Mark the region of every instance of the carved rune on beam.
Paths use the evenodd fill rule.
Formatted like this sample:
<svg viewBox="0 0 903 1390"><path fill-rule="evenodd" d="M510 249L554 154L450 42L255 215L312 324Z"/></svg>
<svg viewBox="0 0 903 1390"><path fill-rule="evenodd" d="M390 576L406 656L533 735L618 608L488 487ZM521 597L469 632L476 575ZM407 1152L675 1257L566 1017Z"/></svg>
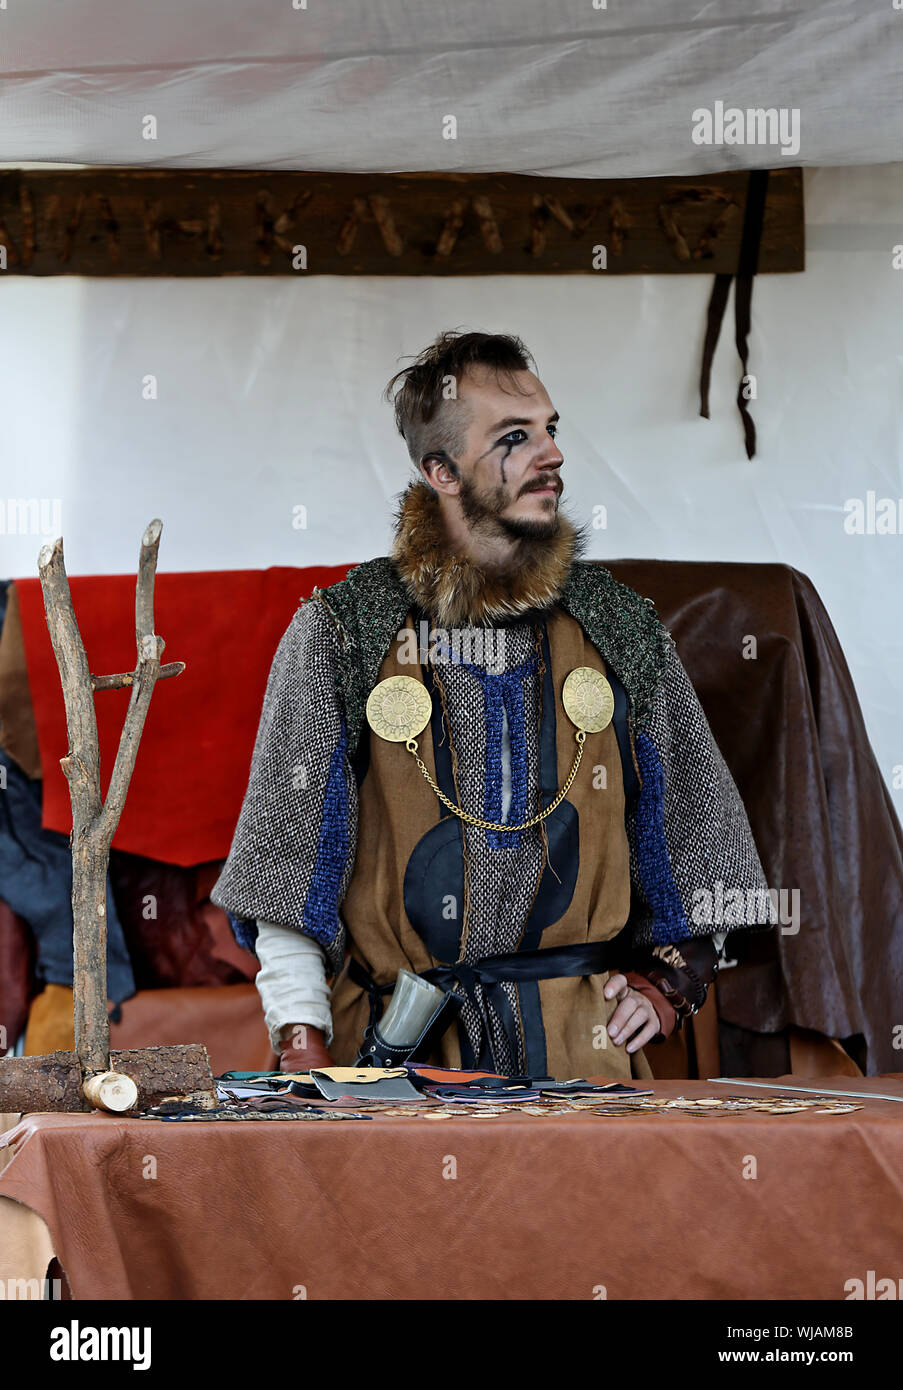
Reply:
<svg viewBox="0 0 903 1390"><path fill-rule="evenodd" d="M125 169L0 172L0 274L174 276L285 274L404 275L735 272L737 263L749 177L743 170L705 177L620 180L560 179L510 175L385 175ZM803 270L804 235L801 169L780 168L770 175L758 272Z"/></svg>

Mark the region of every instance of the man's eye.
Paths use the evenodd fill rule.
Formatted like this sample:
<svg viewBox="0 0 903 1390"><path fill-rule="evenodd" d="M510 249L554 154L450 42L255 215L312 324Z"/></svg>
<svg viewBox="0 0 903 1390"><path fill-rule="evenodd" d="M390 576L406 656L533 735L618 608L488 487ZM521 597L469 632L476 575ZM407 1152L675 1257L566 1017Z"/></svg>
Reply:
<svg viewBox="0 0 903 1390"><path fill-rule="evenodd" d="M552 423L547 426L547 431L552 438L556 437L558 433L558 426L556 423Z"/></svg>
<svg viewBox="0 0 903 1390"><path fill-rule="evenodd" d="M503 444L511 447L525 441L527 437L526 433L521 429L517 429L505 436L499 441L499 445Z"/></svg>

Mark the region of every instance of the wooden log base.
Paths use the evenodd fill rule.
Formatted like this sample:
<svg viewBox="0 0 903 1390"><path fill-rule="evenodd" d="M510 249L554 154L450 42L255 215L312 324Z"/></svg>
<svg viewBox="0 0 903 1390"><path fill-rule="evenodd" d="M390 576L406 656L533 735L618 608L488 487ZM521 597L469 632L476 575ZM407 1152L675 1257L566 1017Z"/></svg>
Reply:
<svg viewBox="0 0 903 1390"><path fill-rule="evenodd" d="M201 1043L115 1051L110 1054L110 1070L132 1080L137 1088L137 1098L133 1109L143 1110L169 1099L179 1099L208 1110L216 1107L216 1090L206 1048ZM82 1092L82 1075L75 1052L57 1051L46 1055L30 1057L8 1057L0 1060L0 1113L74 1113L91 1111L94 1107Z"/></svg>
<svg viewBox="0 0 903 1390"><path fill-rule="evenodd" d="M112 1071L91 1075L84 1082L83 1093L95 1108L114 1113L122 1113L132 1109L137 1105L138 1089L131 1077Z"/></svg>

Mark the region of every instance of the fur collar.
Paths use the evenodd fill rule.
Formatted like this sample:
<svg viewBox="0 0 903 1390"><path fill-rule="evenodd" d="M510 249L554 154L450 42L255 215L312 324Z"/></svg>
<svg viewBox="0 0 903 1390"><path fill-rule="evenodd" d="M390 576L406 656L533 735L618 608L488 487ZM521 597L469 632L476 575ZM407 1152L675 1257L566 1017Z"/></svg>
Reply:
<svg viewBox="0 0 903 1390"><path fill-rule="evenodd" d="M488 573L464 555L453 552L446 536L436 493L423 481L415 481L402 496L396 518L396 531L392 554L394 566L411 599L443 628L495 623L516 618L529 611L549 609L558 600L573 563L586 545L582 531L560 512L558 534L547 540L520 540L511 569L502 573Z"/></svg>

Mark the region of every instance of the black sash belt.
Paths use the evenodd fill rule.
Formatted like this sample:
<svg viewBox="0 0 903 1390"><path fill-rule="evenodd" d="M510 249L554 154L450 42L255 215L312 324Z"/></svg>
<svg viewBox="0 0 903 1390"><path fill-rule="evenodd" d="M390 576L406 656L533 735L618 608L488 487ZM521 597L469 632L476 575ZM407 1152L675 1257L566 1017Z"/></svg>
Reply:
<svg viewBox="0 0 903 1390"><path fill-rule="evenodd" d="M534 981L553 978L587 976L608 971L624 961L624 943L617 937L601 942L585 943L484 957L474 961L435 967L419 973L421 978L448 991L459 987L481 1014L487 1036L488 1030L485 1013L476 994L475 984L480 984L485 999L503 1022L515 1059L517 1055L516 1039L512 1034L514 1020L504 992L500 987L503 983ZM394 984L379 986L360 963L352 957L348 969L349 977L370 994L370 1024L379 1018L381 997L392 992Z"/></svg>

